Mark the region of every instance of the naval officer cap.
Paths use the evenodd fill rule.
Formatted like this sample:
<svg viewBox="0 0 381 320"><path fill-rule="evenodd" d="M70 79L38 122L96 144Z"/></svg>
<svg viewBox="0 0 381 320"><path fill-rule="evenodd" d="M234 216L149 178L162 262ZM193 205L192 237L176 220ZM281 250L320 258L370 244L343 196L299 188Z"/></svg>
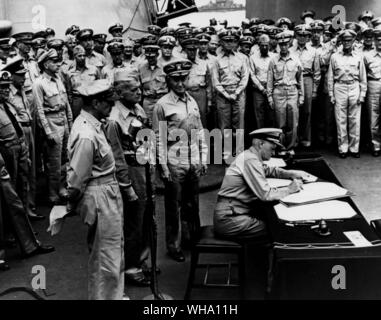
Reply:
<svg viewBox="0 0 381 320"><path fill-rule="evenodd" d="M10 50L11 46L10 42L10 38L1 38L0 41L0 49L5 50Z"/></svg>
<svg viewBox="0 0 381 320"><path fill-rule="evenodd" d="M173 36L167 35L160 37L158 41L158 45L161 46L169 46L174 47L176 44L176 40Z"/></svg>
<svg viewBox="0 0 381 320"><path fill-rule="evenodd" d="M122 42L114 41L112 42L110 42L107 48L108 52L110 52L110 54L114 54L115 55L123 53L124 49L124 44Z"/></svg>
<svg viewBox="0 0 381 320"><path fill-rule="evenodd" d="M87 81L82 83L77 89L78 94L84 97L91 97L96 98L101 100L112 101L112 102L117 100L117 97L109 80L105 79L101 79L99 80Z"/></svg>
<svg viewBox="0 0 381 320"><path fill-rule="evenodd" d="M149 25L147 28L148 33L158 36L159 36L162 29L158 26L156 25Z"/></svg>
<svg viewBox="0 0 381 320"><path fill-rule="evenodd" d="M302 35L306 36L311 35L311 29L308 25L304 24L299 24L294 28L294 32L298 35L302 36Z"/></svg>
<svg viewBox="0 0 381 320"><path fill-rule="evenodd" d="M286 17L282 17L278 19L275 24L278 27L280 27L285 24L290 28L292 24L291 20L288 18Z"/></svg>
<svg viewBox="0 0 381 320"><path fill-rule="evenodd" d="M219 33L219 38L222 40L236 40L238 41L240 37L238 32L234 29L227 29L223 30Z"/></svg>
<svg viewBox="0 0 381 320"><path fill-rule="evenodd" d="M216 34L216 29L212 26L208 26L203 28L203 32L208 34L210 35L212 35Z"/></svg>
<svg viewBox="0 0 381 320"><path fill-rule="evenodd" d="M345 29L352 30L357 34L360 32L361 32L361 27L358 23L354 22L349 22L345 23Z"/></svg>
<svg viewBox="0 0 381 320"><path fill-rule="evenodd" d="M47 42L47 47L48 49L52 48L58 50L62 49L64 45L64 40L60 39L52 39Z"/></svg>
<svg viewBox="0 0 381 320"><path fill-rule="evenodd" d="M183 46L187 49L198 49L199 45L199 39L195 37L191 37L193 38L185 39L183 42Z"/></svg>
<svg viewBox="0 0 381 320"><path fill-rule="evenodd" d="M169 27L164 27L160 32L160 36L175 36L176 31L175 28Z"/></svg>
<svg viewBox="0 0 381 320"><path fill-rule="evenodd" d="M77 40L80 41L91 40L94 34L92 29L81 29L76 35Z"/></svg>
<svg viewBox="0 0 381 320"><path fill-rule="evenodd" d="M367 38L369 38L373 37L374 33L374 29L372 28L367 27L362 30L362 35Z"/></svg>
<svg viewBox="0 0 381 320"><path fill-rule="evenodd" d="M374 29L373 30L373 34L374 38L378 39L376 40L381 40L381 28L379 27Z"/></svg>
<svg viewBox="0 0 381 320"><path fill-rule="evenodd" d="M321 20L317 20L313 21L310 25L312 31L323 31L324 29L324 25L325 25L323 21Z"/></svg>
<svg viewBox="0 0 381 320"><path fill-rule="evenodd" d="M20 32L22 33L17 33L12 35L11 37L15 39L17 42L21 42L27 44L31 44L32 39L34 34L31 32Z"/></svg>
<svg viewBox="0 0 381 320"><path fill-rule="evenodd" d="M93 40L99 43L106 43L107 36L106 34L100 33L101 34L97 34L93 35Z"/></svg>
<svg viewBox="0 0 381 320"><path fill-rule="evenodd" d="M70 27L66 29L65 34L65 35L69 35L70 34L75 36L80 30L79 26L75 25L74 25L70 26Z"/></svg>
<svg viewBox="0 0 381 320"><path fill-rule="evenodd" d="M350 40L354 39L357 35L357 33L351 29L346 29L339 32L338 37L342 40Z"/></svg>
<svg viewBox="0 0 381 320"><path fill-rule="evenodd" d="M256 25L258 25L263 22L262 21L259 17L254 17L250 19L250 24L251 26Z"/></svg>
<svg viewBox="0 0 381 320"><path fill-rule="evenodd" d="M121 23L117 23L109 27L108 32L111 34L115 32L122 32L124 27L123 26Z"/></svg>
<svg viewBox="0 0 381 320"><path fill-rule="evenodd" d="M250 29L245 29L243 30L242 31L242 36L252 36L252 31L251 33Z"/></svg>
<svg viewBox="0 0 381 320"><path fill-rule="evenodd" d="M12 74L22 75L26 73L27 71L23 64L24 59L22 57L18 56L15 57L10 59L7 59L7 63L3 65L0 67L0 71L7 71L11 73Z"/></svg>
<svg viewBox="0 0 381 320"><path fill-rule="evenodd" d="M198 39L200 43L209 43L211 39L211 36L209 34L205 33L200 33L202 34L199 34L195 37Z"/></svg>
<svg viewBox="0 0 381 320"><path fill-rule="evenodd" d="M0 71L0 84L3 85L9 85L13 82L12 81L11 73L7 71Z"/></svg>
<svg viewBox="0 0 381 320"><path fill-rule="evenodd" d="M363 20L367 18L372 20L374 17L374 15L372 11L368 10L364 10L359 16L358 19L359 21Z"/></svg>
<svg viewBox="0 0 381 320"><path fill-rule="evenodd" d="M244 36L240 38L239 43L240 45L247 44L251 46L255 45L254 44L254 38L251 36Z"/></svg>
<svg viewBox="0 0 381 320"><path fill-rule="evenodd" d="M257 139L264 140L273 143L278 146L282 148L284 148L284 147L281 143L281 138L283 133L281 129L275 128L263 128L252 131L249 135L252 139L256 138Z"/></svg>
<svg viewBox="0 0 381 320"><path fill-rule="evenodd" d="M164 71L167 75L172 77L179 76L187 76L190 72L191 67L192 69L192 62L186 59L178 59L174 61L169 63L164 66Z"/></svg>
<svg viewBox="0 0 381 320"><path fill-rule="evenodd" d="M289 43L292 37L291 33L285 32L284 31L276 35L276 39L278 43L278 44Z"/></svg>

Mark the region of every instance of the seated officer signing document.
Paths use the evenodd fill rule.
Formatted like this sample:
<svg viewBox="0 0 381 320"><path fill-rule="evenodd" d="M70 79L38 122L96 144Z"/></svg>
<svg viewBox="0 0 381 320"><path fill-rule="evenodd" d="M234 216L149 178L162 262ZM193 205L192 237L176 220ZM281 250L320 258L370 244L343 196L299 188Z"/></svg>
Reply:
<svg viewBox="0 0 381 320"><path fill-rule="evenodd" d="M303 171L289 170L274 167L270 167L263 162L270 159L274 152L277 146L283 147L280 141L281 129L264 128L253 131L250 135L252 139L252 146L237 156L235 160L227 170L220 190L218 194L218 198L214 214L214 229L217 235L226 237L243 238L241 239L250 238L265 234L265 223L255 216L260 213L258 204L262 201L273 201L278 200L290 194L300 191L302 187L303 181L311 175ZM288 187L282 188L271 188L268 183L266 178L272 178L293 179L293 181Z"/></svg>

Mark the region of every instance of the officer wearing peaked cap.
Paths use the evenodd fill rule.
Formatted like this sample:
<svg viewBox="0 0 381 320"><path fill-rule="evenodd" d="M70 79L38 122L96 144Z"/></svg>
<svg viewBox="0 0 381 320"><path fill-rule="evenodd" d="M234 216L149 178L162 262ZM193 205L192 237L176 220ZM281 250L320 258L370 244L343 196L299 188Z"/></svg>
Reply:
<svg viewBox="0 0 381 320"><path fill-rule="evenodd" d="M160 32L160 36L173 36L174 38L176 31L175 33L175 29L171 27L164 27Z"/></svg>
<svg viewBox="0 0 381 320"><path fill-rule="evenodd" d="M139 79L142 85L143 105L142 103L143 108L146 113L150 123L152 122L152 115L154 107L157 101L168 92L167 82L166 81L165 76L162 65L158 63L159 51L160 47L156 45L145 45L144 48L146 58L143 62L138 65L138 73Z"/></svg>
<svg viewBox="0 0 381 320"><path fill-rule="evenodd" d="M208 26L203 28L203 32L209 35L213 35L216 34L216 31L214 27L212 26Z"/></svg>
<svg viewBox="0 0 381 320"><path fill-rule="evenodd" d="M367 74L367 97L365 98L368 116L367 128L368 127L371 134L371 151L373 156L378 157L381 151L381 146L380 123L379 119L380 115L380 107L381 77L381 73L379 69L381 62L381 29L374 29L372 33L374 37L374 49L371 50L364 53L364 62Z"/></svg>
<svg viewBox="0 0 381 320"><path fill-rule="evenodd" d="M359 22L359 25L364 28L365 27L370 27L372 26L371 22L374 17L374 15L372 11L368 10L364 10L359 16L358 18Z"/></svg>
<svg viewBox="0 0 381 320"><path fill-rule="evenodd" d="M270 107L275 110L275 121L276 127L282 129L285 135L285 147L292 153L297 143L297 139L299 115L298 107L304 103L304 97L303 70L301 62L297 56L290 54L289 48L291 36L288 32L284 31L277 35L277 39L280 47L280 53L273 56L269 64L269 69L267 81L267 94Z"/></svg>
<svg viewBox="0 0 381 320"><path fill-rule="evenodd" d="M92 29L82 29L77 33L76 37L79 42L80 45L85 49L86 53L86 60L88 64L93 65L100 69L101 70L107 63L107 61L105 57L97 52L94 51L94 44L93 35L94 33Z"/></svg>
<svg viewBox="0 0 381 320"><path fill-rule="evenodd" d="M108 32L114 37L122 37L123 35L123 30L124 28L122 24L121 23L117 23L109 27Z"/></svg>
<svg viewBox="0 0 381 320"><path fill-rule="evenodd" d="M81 45L77 45L73 50L74 62L70 65L65 73L65 83L68 95L69 102L72 109L73 119L75 120L79 114L82 108L83 104L83 98L79 93L77 89L82 83L90 82L92 81L101 79L101 72L98 68L93 65L88 64L86 61L86 54L85 50Z"/></svg>
<svg viewBox="0 0 381 320"><path fill-rule="evenodd" d="M250 51L252 47L254 44L254 38L251 36L242 36L239 41L239 52L243 53L244 55L248 56L250 55Z"/></svg>
<svg viewBox="0 0 381 320"><path fill-rule="evenodd" d="M137 77L138 73L137 67L133 64L124 61L124 50L125 48L122 42L113 41L109 43L107 49L110 54L112 58L112 62L108 64L101 70L102 78L109 80L112 85L114 82L115 75L117 72L126 71Z"/></svg>
<svg viewBox="0 0 381 320"><path fill-rule="evenodd" d="M173 51L175 56L181 58L186 58L186 54L183 45L183 41L187 39L192 38L192 29L187 27L181 27L176 33L179 45L175 47Z"/></svg>
<svg viewBox="0 0 381 320"><path fill-rule="evenodd" d="M94 45L94 51L96 51L98 53L103 55L106 43L107 36L108 35L100 33L102 34L97 34L93 35Z"/></svg>
<svg viewBox="0 0 381 320"><path fill-rule="evenodd" d="M69 103L65 87L61 79L58 75L59 68L58 57L57 53L53 48L41 54L38 61L42 74L33 84L33 102L36 108L37 115L44 137L44 142L46 146L46 159L48 171L49 201L54 204L58 203L66 198L65 182L66 170L65 164L67 159L67 140L72 123L72 112Z"/></svg>
<svg viewBox="0 0 381 320"><path fill-rule="evenodd" d="M381 25L381 17L377 17L375 18L371 21L373 28L376 28Z"/></svg>
<svg viewBox="0 0 381 320"><path fill-rule="evenodd" d="M70 34L75 36L80 30L79 26L75 25L70 26L65 32L65 35L69 35Z"/></svg>
<svg viewBox="0 0 381 320"><path fill-rule="evenodd" d="M164 68L167 78L170 91L157 102L153 114L153 128L157 137L157 152L162 177L165 187L166 243L169 256L180 263L185 260L181 248L185 241L193 240L200 225L199 214L199 181L200 175L206 173L206 162L208 150L203 133L199 109L196 102L186 90L185 83L192 67L192 62L180 59L167 64ZM180 129L181 134L179 141L166 140L174 131ZM179 146L179 153L168 152L176 142ZM196 135L197 139L190 139L191 135Z"/></svg>
<svg viewBox="0 0 381 320"><path fill-rule="evenodd" d="M176 43L176 39L172 36L166 35L168 36L163 36L159 38L158 43L159 47L160 45L160 50L161 54L159 58L158 59L158 65L162 66L169 62L173 61L175 58L173 54L173 48L175 47Z"/></svg>
<svg viewBox="0 0 381 320"><path fill-rule="evenodd" d="M248 59L244 60L243 55L236 52L239 39L238 33L234 30L224 30L219 35L222 45L221 53L219 53L212 69L213 84L217 94L216 101L218 123L218 127L222 130L227 129L243 129L244 124L245 98L245 90L247 86L249 77Z"/></svg>
<svg viewBox="0 0 381 320"><path fill-rule="evenodd" d="M357 34L352 29L347 29L340 32L339 37L344 47L332 55L328 71L328 90L331 101L335 106L335 116L337 128L338 149L340 158L345 158L349 152L356 158L360 157L359 149L360 135L361 103L364 102L367 90L367 84L366 71L362 55L355 54L353 51L353 44Z"/></svg>
<svg viewBox="0 0 381 320"><path fill-rule="evenodd" d="M207 124L207 116L211 110L212 102L212 92L211 75L209 66L207 61L198 58L197 53L199 46L199 38L191 38L186 40L185 40L183 44L187 55L187 59L192 62L192 67L190 70L188 78L185 84L186 89L189 94L194 98L198 106L200 113L201 121L204 128Z"/></svg>
<svg viewBox="0 0 381 320"><path fill-rule="evenodd" d="M1 67L1 70L10 72L12 75L12 82L9 87L10 93L7 100L9 108L23 131L26 147L28 151L27 159L30 161L30 170L26 173L19 170L18 175L26 175L25 179L27 179L28 186L27 201L20 195L25 205L26 210L31 219L40 219L44 217L37 215L31 211L36 207L35 199L36 191L36 178L35 155L35 141L32 129L32 116L30 112L30 107L26 98L24 86L25 78L27 71L24 67L22 57L17 56L8 60L7 64ZM10 170L11 175L14 173Z"/></svg>
<svg viewBox="0 0 381 320"><path fill-rule="evenodd" d="M307 44L311 35L311 28L305 24L297 25L294 30L296 34L297 44L296 49L292 48L290 52L298 57L302 65L304 92L304 102L299 109L299 142L304 147L310 147L312 139L311 132L312 132L311 125L312 101L317 98L317 93L321 78L320 57L315 48Z"/></svg>
<svg viewBox="0 0 381 320"><path fill-rule="evenodd" d="M374 29L372 28L367 27L362 30L363 42L362 50L362 54L363 54L372 50L373 48L374 33Z"/></svg>
<svg viewBox="0 0 381 320"><path fill-rule="evenodd" d="M285 29L291 29L292 25L292 23L290 19L286 17L282 17L278 19L275 24L278 28Z"/></svg>
<svg viewBox="0 0 381 320"><path fill-rule="evenodd" d="M45 30L46 34L46 39L49 40L55 37L56 34L54 29L50 28L48 28Z"/></svg>
<svg viewBox="0 0 381 320"><path fill-rule="evenodd" d="M118 183L115 176L116 170L114 155L105 135L102 122L109 116L116 97L111 90L110 83L104 79L84 84L78 88L78 93L84 97L84 108L74 122L70 135L68 145L69 161L67 178L69 197L69 210L75 210L79 215L88 228L88 244L90 252L88 263L88 300L121 300L123 296L124 284L123 223L123 202Z"/></svg>
<svg viewBox="0 0 381 320"><path fill-rule="evenodd" d="M268 35L262 35L259 39L259 54L251 55L249 60L250 66L250 75L253 88L249 88L253 103L253 106L247 106L251 109L247 109L248 115L251 110L256 121L252 121L251 127L262 128L267 124L273 122L273 110L270 109L267 96L267 78L269 66L273 53L269 52L270 39Z"/></svg>
<svg viewBox="0 0 381 320"><path fill-rule="evenodd" d="M159 26L155 25L149 25L147 28L147 30L149 33L154 35L158 37L159 35L160 37L160 33L162 29Z"/></svg>
<svg viewBox="0 0 381 320"><path fill-rule="evenodd" d="M260 220L261 202L268 202L281 199L286 196L297 192L302 189L303 180L308 178L310 175L304 171L290 170L268 166L263 162L270 159L274 154L276 149L283 147L281 141L282 130L274 128L261 128L250 133L251 143L250 148L239 154L227 170L220 189L214 213L214 230L217 235L230 238L234 240L241 239L241 240L260 237L265 238L267 234L265 222ZM271 188L266 178L280 178L293 180L287 188Z"/></svg>

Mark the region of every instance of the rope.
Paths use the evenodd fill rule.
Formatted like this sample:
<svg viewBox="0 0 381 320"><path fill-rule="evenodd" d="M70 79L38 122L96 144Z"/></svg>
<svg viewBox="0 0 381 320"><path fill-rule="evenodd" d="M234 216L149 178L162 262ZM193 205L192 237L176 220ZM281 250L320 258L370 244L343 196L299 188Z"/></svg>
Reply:
<svg viewBox="0 0 381 320"><path fill-rule="evenodd" d="M139 1L135 9L134 13L132 17L129 25L123 32L124 33L130 29L136 15L142 0L139 0ZM139 29L138 31L140 31Z"/></svg>

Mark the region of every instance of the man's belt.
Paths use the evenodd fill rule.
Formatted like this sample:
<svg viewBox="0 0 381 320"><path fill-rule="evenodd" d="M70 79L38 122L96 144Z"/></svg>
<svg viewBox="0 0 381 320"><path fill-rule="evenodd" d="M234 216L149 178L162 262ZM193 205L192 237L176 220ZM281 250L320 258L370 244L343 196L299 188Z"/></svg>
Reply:
<svg viewBox="0 0 381 320"><path fill-rule="evenodd" d="M381 78L372 78L368 77L368 81L373 81L377 82L381 81Z"/></svg>
<svg viewBox="0 0 381 320"><path fill-rule="evenodd" d="M347 84L347 85L351 84L355 84L354 83L359 81L355 80L336 80L335 83L343 84Z"/></svg>
<svg viewBox="0 0 381 320"><path fill-rule="evenodd" d="M54 114L62 112L64 112L66 108L64 105L62 105L57 108L59 109L44 109L44 113L47 114Z"/></svg>
<svg viewBox="0 0 381 320"><path fill-rule="evenodd" d="M31 127L31 122L20 122L20 125L23 127Z"/></svg>

